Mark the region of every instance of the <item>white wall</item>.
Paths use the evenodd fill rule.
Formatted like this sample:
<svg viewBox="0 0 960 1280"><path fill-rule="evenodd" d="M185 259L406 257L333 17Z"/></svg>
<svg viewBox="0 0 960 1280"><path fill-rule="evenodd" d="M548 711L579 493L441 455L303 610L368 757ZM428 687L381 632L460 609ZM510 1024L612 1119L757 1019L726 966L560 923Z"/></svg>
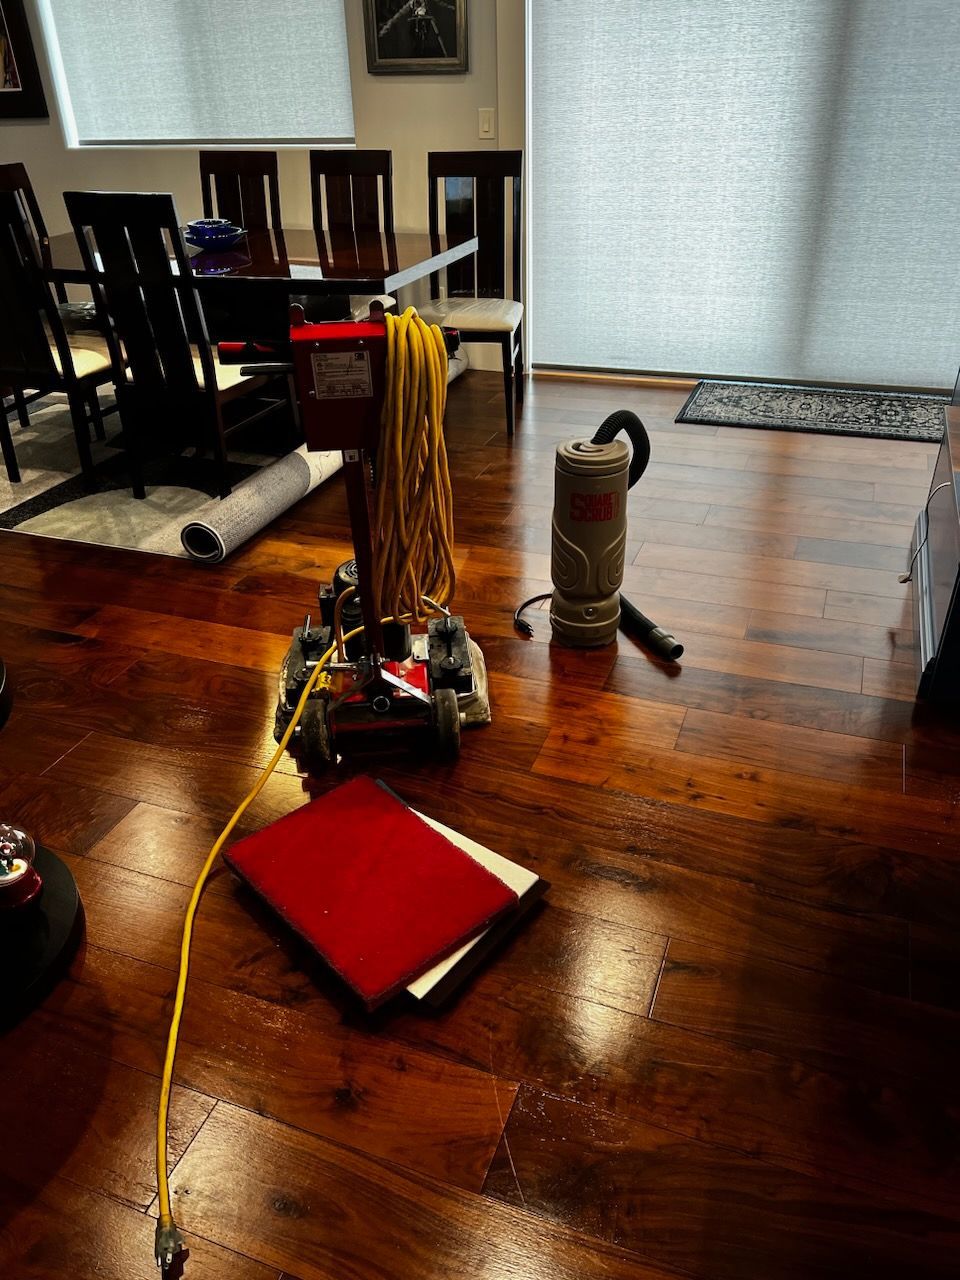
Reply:
<svg viewBox="0 0 960 1280"><path fill-rule="evenodd" d="M367 72L361 0L345 0L357 146L386 148L393 151L395 224L398 230L423 230L427 225L427 151L435 150L497 149L498 140L481 140L478 136L478 108L498 106L498 0L468 0L468 74L403 77L372 75ZM500 354L498 346L473 344L468 348L472 368L500 369ZM429 296L429 279L423 279L404 291L403 301L416 304ZM309 203L300 219L309 222ZM514 0L517 9L522 15L523 0Z"/></svg>
<svg viewBox="0 0 960 1280"><path fill-rule="evenodd" d="M371 75L366 70L362 9L360 0L346 0L348 42L350 53L357 145L393 150L395 218L397 229L424 229L427 219L426 152L433 150L495 149L498 141L478 139L478 108L497 107L497 0L471 0L469 6L469 70L468 74L402 77Z"/></svg>
<svg viewBox="0 0 960 1280"><path fill-rule="evenodd" d="M372 76L367 72L361 0L344 0L352 76L357 146L393 150L396 228L424 230L427 224L426 151L523 146L523 0L469 0L469 73L461 76ZM20 160L26 164L51 233L69 230L61 192L72 189L172 191L183 219L200 215L197 151L192 149L132 148L66 148L33 0L26 1L51 118L40 122L0 122L0 162ZM310 181L305 148L280 151L281 202L285 221L292 225L310 225ZM497 107L498 138L490 141L478 139L479 107ZM485 363L496 351L489 348L472 351L474 364Z"/></svg>
<svg viewBox="0 0 960 1280"><path fill-rule="evenodd" d="M367 72L361 0L345 0L358 147L386 148L394 151L395 211L398 229L423 229L426 225L426 151L516 146L516 121L506 124L513 140L503 143L478 139L478 107L498 107L498 16L507 48L505 59L522 74L522 51L517 55L518 34L522 46L523 0L469 0L469 73L461 76L372 76ZM0 162L19 159L26 163L52 233L69 229L60 193L72 186L120 190L172 190L185 217L199 211L198 155L194 149L132 148L86 148L70 150L65 146L34 3L26 2L51 116L48 122L0 122ZM310 224L310 190L305 148L280 151L282 202L285 220L294 225ZM516 111L517 91L513 91L511 110Z"/></svg>

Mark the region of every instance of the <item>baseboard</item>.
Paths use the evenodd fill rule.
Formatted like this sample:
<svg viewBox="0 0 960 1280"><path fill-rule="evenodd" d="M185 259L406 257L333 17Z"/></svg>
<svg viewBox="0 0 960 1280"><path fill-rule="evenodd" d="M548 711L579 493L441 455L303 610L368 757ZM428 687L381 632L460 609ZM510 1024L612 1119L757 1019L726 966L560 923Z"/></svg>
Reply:
<svg viewBox="0 0 960 1280"><path fill-rule="evenodd" d="M583 371L534 369L530 371L530 375L534 380L555 381L575 381L622 386L630 386L660 389L691 389L697 385L699 379L637 374L611 374Z"/></svg>

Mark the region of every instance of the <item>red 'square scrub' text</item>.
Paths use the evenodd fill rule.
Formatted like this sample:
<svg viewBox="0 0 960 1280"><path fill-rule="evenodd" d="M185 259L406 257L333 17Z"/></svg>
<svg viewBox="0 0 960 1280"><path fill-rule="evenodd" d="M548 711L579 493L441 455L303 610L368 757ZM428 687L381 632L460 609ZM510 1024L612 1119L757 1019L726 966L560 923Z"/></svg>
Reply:
<svg viewBox="0 0 960 1280"><path fill-rule="evenodd" d="M613 520L619 515L620 495L617 490L604 493L570 493L570 520L580 522L601 522Z"/></svg>

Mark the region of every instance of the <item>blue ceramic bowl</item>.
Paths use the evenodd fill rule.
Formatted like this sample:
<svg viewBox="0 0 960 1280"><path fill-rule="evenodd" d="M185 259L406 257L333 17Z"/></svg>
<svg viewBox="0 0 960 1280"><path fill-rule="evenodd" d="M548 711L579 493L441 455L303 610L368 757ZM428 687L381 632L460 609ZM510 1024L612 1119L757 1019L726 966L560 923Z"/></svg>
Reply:
<svg viewBox="0 0 960 1280"><path fill-rule="evenodd" d="M200 219L188 223L185 233L185 238L189 244L199 248L221 250L232 248L246 234L245 229L237 227L226 219Z"/></svg>

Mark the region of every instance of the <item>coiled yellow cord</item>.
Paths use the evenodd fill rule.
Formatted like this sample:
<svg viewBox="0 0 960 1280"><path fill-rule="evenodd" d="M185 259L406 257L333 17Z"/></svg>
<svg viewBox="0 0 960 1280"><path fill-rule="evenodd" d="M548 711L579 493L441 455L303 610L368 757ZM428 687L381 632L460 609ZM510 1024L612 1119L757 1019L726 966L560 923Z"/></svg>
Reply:
<svg viewBox="0 0 960 1280"><path fill-rule="evenodd" d="M386 314L387 340L386 393L377 466L377 500L373 538L374 566L374 598L381 614L409 614L417 623L425 621L424 596L444 606L452 597L455 586L453 555L453 498L443 430L446 403L448 359L443 334L438 325L428 326L411 306L399 317Z"/></svg>

